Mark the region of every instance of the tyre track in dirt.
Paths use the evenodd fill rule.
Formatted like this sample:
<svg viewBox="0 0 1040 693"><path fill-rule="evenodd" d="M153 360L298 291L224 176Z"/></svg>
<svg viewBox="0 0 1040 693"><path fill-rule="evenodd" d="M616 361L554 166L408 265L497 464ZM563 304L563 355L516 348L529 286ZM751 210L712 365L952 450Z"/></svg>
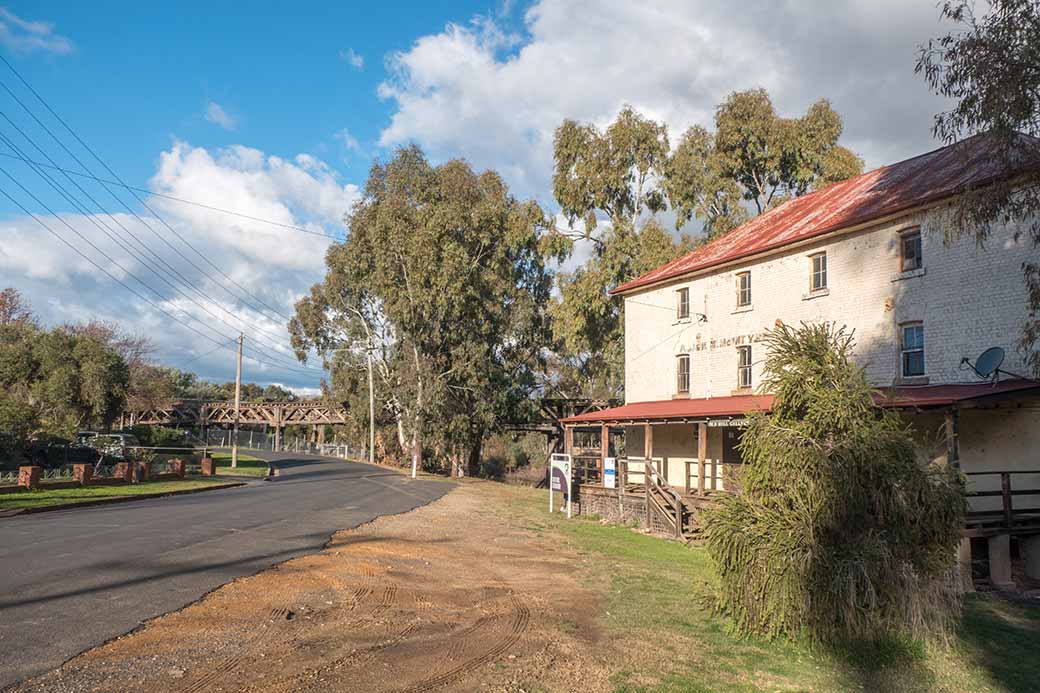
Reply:
<svg viewBox="0 0 1040 693"><path fill-rule="evenodd" d="M481 655L469 659L443 673L427 678L408 688L403 689L402 693L420 693L433 690L457 681L486 664L498 658L517 643L527 629L530 618L530 610L517 599L513 597L515 609L509 633L506 637L499 640Z"/></svg>

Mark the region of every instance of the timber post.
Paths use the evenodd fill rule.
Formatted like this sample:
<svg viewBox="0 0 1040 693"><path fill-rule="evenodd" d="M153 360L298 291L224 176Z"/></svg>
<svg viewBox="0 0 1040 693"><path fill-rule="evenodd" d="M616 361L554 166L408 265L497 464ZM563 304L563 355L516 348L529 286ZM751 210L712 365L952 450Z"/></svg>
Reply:
<svg viewBox="0 0 1040 693"><path fill-rule="evenodd" d="M706 423L702 422L697 424L698 428L698 440L697 444L698 448L698 495L703 495L705 490L705 477L707 461L707 447L708 427Z"/></svg>
<svg viewBox="0 0 1040 693"><path fill-rule="evenodd" d="M959 456L959 409L952 408L946 412L944 416L945 432L947 451L947 461L949 465L958 470L960 469Z"/></svg>
<svg viewBox="0 0 1040 693"><path fill-rule="evenodd" d="M605 424L601 426L600 445L599 474L601 482L603 481L605 472L605 460L609 455L609 442L610 430L609 426Z"/></svg>

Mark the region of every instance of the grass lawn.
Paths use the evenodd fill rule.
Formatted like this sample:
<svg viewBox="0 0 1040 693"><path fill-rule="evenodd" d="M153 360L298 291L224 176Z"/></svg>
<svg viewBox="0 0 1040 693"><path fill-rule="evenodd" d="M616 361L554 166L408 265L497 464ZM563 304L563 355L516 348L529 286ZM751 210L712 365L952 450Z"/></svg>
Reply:
<svg viewBox="0 0 1040 693"><path fill-rule="evenodd" d="M267 462L240 452L238 458L238 467L231 468L231 452L213 452L212 457L217 465L216 469L217 475L229 475L267 477L268 467Z"/></svg>
<svg viewBox="0 0 1040 693"><path fill-rule="evenodd" d="M545 492L509 486L504 510L519 524L562 541L582 556L583 579L605 596L599 619L615 670L612 681L617 691L877 690L892 691L1035 691L1040 683L1040 607L1020 606L992 596L972 595L967 601L963 622L949 645L905 641L834 649L797 642L736 638L729 633L725 617L712 613L713 575L705 549L650 537L622 527L603 525L593 519L567 519L547 514Z"/></svg>
<svg viewBox="0 0 1040 693"><path fill-rule="evenodd" d="M186 480L147 482L138 484L54 489L40 489L0 495L0 510L31 508L74 503L82 503L111 498L132 497L137 495L168 492L201 488L223 483L212 479L188 479Z"/></svg>

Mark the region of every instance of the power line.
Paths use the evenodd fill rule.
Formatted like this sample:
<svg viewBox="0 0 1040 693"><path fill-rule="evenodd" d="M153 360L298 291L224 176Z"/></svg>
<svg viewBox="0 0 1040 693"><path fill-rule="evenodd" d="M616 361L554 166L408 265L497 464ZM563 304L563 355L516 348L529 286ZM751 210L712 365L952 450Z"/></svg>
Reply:
<svg viewBox="0 0 1040 693"><path fill-rule="evenodd" d="M139 262L177 293L215 319L234 329L240 329L222 319L200 303L185 294L159 271L145 258L139 255L119 239L118 234L88 211L59 183L40 169L32 168L35 172L47 182L79 211L85 215L100 230L133 258ZM124 226L95 199L79 185L72 181L75 186L105 214L139 244L146 254L150 252L147 246L132 232ZM184 285L195 291L205 299L209 298L194 286L174 268L153 252L154 256L180 279ZM278 353L279 345L268 342L268 347L274 349L274 354L262 349L250 346L253 350L265 357L277 361L284 358ZM14 124L6 114L0 111L0 116L6 119L35 147L46 157L50 157L30 137ZM163 299L162 294L124 268L120 267L141 284ZM22 151L8 138L0 132L0 138L17 153ZM215 302L216 307L247 325L245 321L231 313ZM295 364L287 364L283 360L282 364L285 368L296 369ZM97 247L92 245L95 249L101 252ZM309 368L304 366L301 371ZM109 260L114 262L110 257L106 256ZM15 181L20 187L25 188Z"/></svg>
<svg viewBox="0 0 1040 693"><path fill-rule="evenodd" d="M96 181L103 184L112 185L158 197L258 222L336 241L341 241L339 237L334 234L263 218L159 192L140 187L109 180L87 173L66 169L57 165L35 161L25 157L5 152L0 152L0 156L22 161L28 164L59 171L67 175L75 176Z"/></svg>
<svg viewBox="0 0 1040 693"><path fill-rule="evenodd" d="M22 204L4 189L0 187L0 193L6 197L27 215L33 219L59 240L112 280L171 319L205 339L223 348L231 348L225 343L221 343L178 318L118 278L59 234ZM287 370L274 364L251 356L246 356L251 360L261 364L271 366L279 370ZM3 173L13 180L12 176L0 167ZM48 209L49 213L54 216L53 212Z"/></svg>
<svg viewBox="0 0 1040 693"><path fill-rule="evenodd" d="M208 356L222 348L226 348L230 346L230 342L225 342L201 354L199 354L180 364L179 369L184 370L189 365L199 360Z"/></svg>
<svg viewBox="0 0 1040 693"><path fill-rule="evenodd" d="M127 187L133 197L174 235L229 282L239 288L242 292L273 313L287 320L292 318L272 307L250 292L229 276L178 232L132 190ZM47 110L73 137L85 149L124 187L125 183L100 157L54 110L49 104L1 54L0 59ZM235 295L228 288L208 274L200 267L175 248L165 237L157 232L108 187L102 184L108 192L148 229L168 246L186 260L198 271L230 294ZM0 85L33 119L45 131L86 171L91 171L28 107L4 82L0 81ZM237 300L245 300L236 295Z"/></svg>

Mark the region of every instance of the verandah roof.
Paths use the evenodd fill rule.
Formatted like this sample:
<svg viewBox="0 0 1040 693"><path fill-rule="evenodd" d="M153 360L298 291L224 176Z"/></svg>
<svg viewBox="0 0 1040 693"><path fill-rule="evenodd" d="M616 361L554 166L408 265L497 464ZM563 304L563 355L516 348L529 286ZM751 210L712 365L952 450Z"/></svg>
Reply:
<svg viewBox="0 0 1040 693"><path fill-rule="evenodd" d="M564 425L581 425L655 422L659 423L741 417L748 413L769 411L773 401L773 395L757 394L690 399L686 398L632 403L620 406L561 419ZM875 398L879 406L890 408L934 408L979 401L1002 395L1023 394L1040 394L1040 381L1018 379L999 382L995 384L985 383L893 387L880 390Z"/></svg>

